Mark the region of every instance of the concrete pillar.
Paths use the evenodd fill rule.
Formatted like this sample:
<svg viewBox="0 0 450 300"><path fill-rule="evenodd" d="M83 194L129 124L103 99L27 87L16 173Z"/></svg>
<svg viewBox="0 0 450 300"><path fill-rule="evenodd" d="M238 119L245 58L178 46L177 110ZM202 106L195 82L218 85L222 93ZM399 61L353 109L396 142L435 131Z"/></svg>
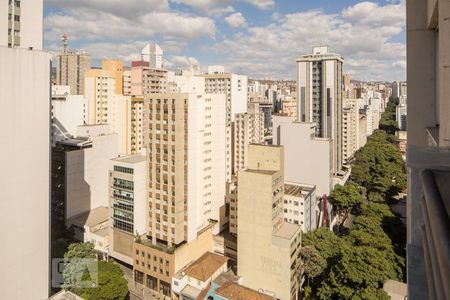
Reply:
<svg viewBox="0 0 450 300"><path fill-rule="evenodd" d="M426 127L435 127L437 122L436 117L436 99L437 95L436 88L436 32L428 29L427 1L419 0L408 0L406 5L407 15L407 70L408 92L408 145L427 145L428 141Z"/></svg>
<svg viewBox="0 0 450 300"><path fill-rule="evenodd" d="M439 115L440 123L439 146L442 147L450 147L450 72L450 0L438 0L439 18L439 94Z"/></svg>

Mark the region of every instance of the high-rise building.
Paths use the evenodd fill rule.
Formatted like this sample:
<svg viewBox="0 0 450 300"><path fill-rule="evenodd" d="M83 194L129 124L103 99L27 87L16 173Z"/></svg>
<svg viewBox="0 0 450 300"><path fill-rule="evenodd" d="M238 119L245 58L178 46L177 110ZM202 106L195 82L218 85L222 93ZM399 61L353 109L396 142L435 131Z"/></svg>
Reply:
<svg viewBox="0 0 450 300"><path fill-rule="evenodd" d="M224 94L226 97L226 135L225 139L226 151L226 167L227 173L226 180L231 182L232 168L232 123L236 114L241 113L245 113L247 110L247 95L248 91L247 84L247 76L239 75L231 73L225 73L223 66L214 66L208 68L209 74L200 75L205 78L205 89L206 93L217 94Z"/></svg>
<svg viewBox="0 0 450 300"><path fill-rule="evenodd" d="M3 13L0 19L0 45L11 47L16 47L41 50L42 48L42 35L43 29L42 16L39 12L43 11L43 0L30 1L10 0L0 0L0 9Z"/></svg>
<svg viewBox="0 0 450 300"><path fill-rule="evenodd" d="M232 141L233 155L233 174L237 174L237 172L245 168L246 166L248 151L248 145L253 144L262 144L264 141L264 116L262 112L260 112L258 103L250 103L248 107L248 112L244 113L236 114L233 124L233 137Z"/></svg>
<svg viewBox="0 0 450 300"><path fill-rule="evenodd" d="M343 129L342 133L343 137L343 159L344 163L348 164L350 159L352 158L354 154L359 148L359 110L358 99L343 98Z"/></svg>
<svg viewBox="0 0 450 300"><path fill-rule="evenodd" d="M262 290L273 295L276 299L287 300L297 300L298 296L301 274L299 259L299 253L301 245L301 226L284 222L284 150L282 146L271 146L249 145L249 161L247 169L238 173L238 275L243 278L243 285L256 290Z"/></svg>
<svg viewBox="0 0 450 300"><path fill-rule="evenodd" d="M208 226L211 219L220 222L221 207L224 206L225 184L225 99L224 95L206 94L171 93L169 94L153 94L146 96L144 103L145 107L144 114L145 125L144 140L148 152L149 168L149 206L151 217L149 223L149 233L155 244L158 239L170 245L178 245L184 241L190 242L197 234L199 230ZM162 222L168 224L162 227Z"/></svg>
<svg viewBox="0 0 450 300"><path fill-rule="evenodd" d="M123 62L119 60L103 60L102 63L102 69L108 71L112 74L115 79L115 87L114 91L116 95L122 95L123 93L123 76L124 78Z"/></svg>
<svg viewBox="0 0 450 300"><path fill-rule="evenodd" d="M76 52L68 51L67 44L67 36L63 34L62 39L62 52L57 55L57 61L56 84L59 85L66 85L70 86L70 90L72 95L80 95L84 94L85 73L91 68L91 58L89 54L85 52Z"/></svg>
<svg viewBox="0 0 450 300"><path fill-rule="evenodd" d="M399 129L405 131L407 127L407 105L401 105L401 104L397 106L396 111L396 118L397 124Z"/></svg>
<svg viewBox="0 0 450 300"><path fill-rule="evenodd" d="M392 97L395 98L400 98L404 96L407 96L407 83L405 82L400 82L394 81L392 84Z"/></svg>
<svg viewBox="0 0 450 300"><path fill-rule="evenodd" d="M406 0L407 22L407 80L408 84L407 131L408 198L407 203L407 260L408 299L450 299L450 247L449 203L450 195L449 189L450 183L450 83L450 25L450 2L443 0L432 1Z"/></svg>
<svg viewBox="0 0 450 300"><path fill-rule="evenodd" d="M146 233L148 217L147 216L147 187L148 183L147 178L147 160L145 155L139 155L126 156L113 159L110 161L109 180L109 188L111 225L109 231L109 255L130 265L133 265L133 244L136 235L140 236Z"/></svg>
<svg viewBox="0 0 450 300"><path fill-rule="evenodd" d="M142 60L148 62L150 68L162 69L164 66L164 53L161 47L156 43L150 43L145 46L142 51L141 56L142 56Z"/></svg>
<svg viewBox="0 0 450 300"><path fill-rule="evenodd" d="M85 124L110 124L112 131L118 135L118 152L121 154L131 154L131 97L115 93L121 89L122 78L119 71L111 71L103 69L91 69L85 73L85 97L86 101L85 108ZM115 61L112 65L116 65Z"/></svg>
<svg viewBox="0 0 450 300"><path fill-rule="evenodd" d="M167 70L154 68L150 67L149 62L145 61L132 61L131 74L125 71L124 83L124 87L131 85L131 96L143 96L148 95L154 93L162 93L167 92ZM131 84L127 82L131 78Z"/></svg>
<svg viewBox="0 0 450 300"><path fill-rule="evenodd" d="M0 273L1 291L1 299L47 299L49 295L50 279L50 140L50 103L51 99L50 86L51 54L41 51L43 14L42 0L30 1L14 1L0 0L0 16L0 118L2 123L0 157L1 164L6 171L1 173L0 180L3 191L0 203L0 210L3 214L0 225L5 229L2 233L3 246L1 251L2 269ZM17 247L24 242L24 236L32 247Z"/></svg>
<svg viewBox="0 0 450 300"><path fill-rule="evenodd" d="M313 54L303 56L297 60L297 66L298 120L301 122L313 122L317 124L316 133L317 137L332 139L333 145L333 172L338 173L342 168L342 108L343 86L343 58L337 54L330 53L327 46L313 47Z"/></svg>

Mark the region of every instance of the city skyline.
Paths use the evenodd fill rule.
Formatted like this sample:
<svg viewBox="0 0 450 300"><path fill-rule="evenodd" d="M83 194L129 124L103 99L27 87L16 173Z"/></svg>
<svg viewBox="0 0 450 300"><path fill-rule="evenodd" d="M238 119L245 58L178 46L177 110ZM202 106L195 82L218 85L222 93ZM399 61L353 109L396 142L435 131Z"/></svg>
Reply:
<svg viewBox="0 0 450 300"><path fill-rule="evenodd" d="M313 46L328 45L332 52L342 55L345 60L345 71L355 79L367 81L374 80L398 81L405 79L406 40L405 35L405 1L385 1L365 2L348 0L330 4L319 1L310 2L298 1L261 1L241 0L237 1L199 0L152 0L127 2L126 7L115 1L89 1L85 3L71 0L44 0L44 48L56 54L60 49L60 36L64 33L68 34L70 48L89 52L92 56L94 65L100 65L100 59L119 59L128 64L133 60L137 60L142 49L147 43L153 41L159 43L165 52L166 67L173 70L186 69L192 64L199 64L203 72L208 65L226 65L228 71L244 74L256 79L295 79L295 59L306 53L310 53Z"/></svg>

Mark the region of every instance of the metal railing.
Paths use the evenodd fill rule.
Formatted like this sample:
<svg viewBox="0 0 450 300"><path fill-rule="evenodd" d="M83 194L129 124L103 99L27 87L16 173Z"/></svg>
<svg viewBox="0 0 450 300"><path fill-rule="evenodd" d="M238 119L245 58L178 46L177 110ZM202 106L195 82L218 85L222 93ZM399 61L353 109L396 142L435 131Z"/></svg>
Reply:
<svg viewBox="0 0 450 300"><path fill-rule="evenodd" d="M450 225L449 210L444 200L448 202L449 195L445 195L440 189L437 180L437 174L443 171L437 171L426 169L421 172L421 178L423 190L423 195L421 205L424 223L422 227L423 239L422 238L425 265L428 289L430 299L450 299ZM447 180L445 184L450 184Z"/></svg>

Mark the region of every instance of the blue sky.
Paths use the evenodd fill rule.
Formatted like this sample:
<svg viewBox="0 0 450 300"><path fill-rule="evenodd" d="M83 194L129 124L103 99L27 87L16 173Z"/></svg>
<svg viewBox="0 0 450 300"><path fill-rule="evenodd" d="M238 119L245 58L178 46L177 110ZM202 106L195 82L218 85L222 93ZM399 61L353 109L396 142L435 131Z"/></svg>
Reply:
<svg viewBox="0 0 450 300"><path fill-rule="evenodd" d="M405 80L405 0L374 1L334 0L123 0L45 0L45 45L48 50L56 52L60 47L60 37L64 32L69 36L69 48L91 52L95 65L102 59L122 59L127 63L138 58L142 47L150 41L158 42L165 51L166 65L169 69L187 68L194 63L204 67L217 64L224 65L228 70L248 75L253 78L293 79L295 75L295 59L303 54L308 54L315 45L325 44L330 46L332 51L341 54L345 60L345 69L353 78L363 80Z"/></svg>

